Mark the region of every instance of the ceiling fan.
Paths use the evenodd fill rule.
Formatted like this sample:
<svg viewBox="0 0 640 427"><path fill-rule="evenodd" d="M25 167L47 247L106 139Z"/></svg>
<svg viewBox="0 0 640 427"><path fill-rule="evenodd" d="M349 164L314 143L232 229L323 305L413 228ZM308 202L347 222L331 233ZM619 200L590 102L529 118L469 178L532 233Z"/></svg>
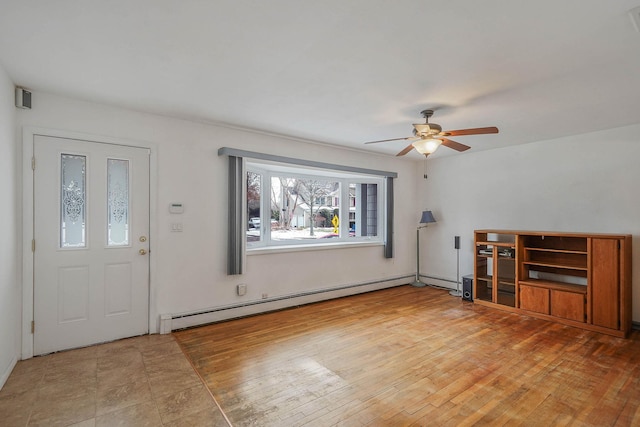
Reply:
<svg viewBox="0 0 640 427"><path fill-rule="evenodd" d="M434 110L429 109L421 111L421 115L425 118L425 123L417 124L413 124L414 129L413 132L414 136L365 142L369 144L401 140L405 140L414 141L395 156L402 156L408 153L414 148L421 154L427 156L432 153L441 145L445 146L460 152L467 150L471 147L449 139L446 137L453 136L488 134L498 133L498 127L489 127L444 131L440 125L433 123L429 123L429 118L433 115Z"/></svg>

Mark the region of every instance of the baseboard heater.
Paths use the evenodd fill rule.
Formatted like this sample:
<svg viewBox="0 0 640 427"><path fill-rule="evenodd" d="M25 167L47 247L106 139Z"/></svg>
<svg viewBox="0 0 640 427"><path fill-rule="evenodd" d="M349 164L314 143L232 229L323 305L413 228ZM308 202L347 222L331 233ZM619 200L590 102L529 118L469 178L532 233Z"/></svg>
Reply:
<svg viewBox="0 0 640 427"><path fill-rule="evenodd" d="M405 275L396 277L379 280L296 293L224 306L195 312L176 314L165 314L160 316L160 333L169 333L173 330L177 330L255 314L268 312L345 296L407 284L415 275ZM300 302L292 303L297 298ZM353 294L352 290L360 290ZM371 289L362 289L369 286ZM337 294L329 296L330 293Z"/></svg>
<svg viewBox="0 0 640 427"><path fill-rule="evenodd" d="M456 283L456 279L449 279L436 276L432 276L428 275L420 274L419 277L438 281L443 282L452 283ZM450 287L443 285L435 285L438 286L443 287L448 289L452 289Z"/></svg>

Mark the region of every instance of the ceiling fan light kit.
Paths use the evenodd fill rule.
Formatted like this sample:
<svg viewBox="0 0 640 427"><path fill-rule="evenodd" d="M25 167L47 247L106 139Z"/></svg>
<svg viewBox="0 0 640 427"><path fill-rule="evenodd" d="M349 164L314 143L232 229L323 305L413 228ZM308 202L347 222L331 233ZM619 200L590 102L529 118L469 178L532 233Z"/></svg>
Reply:
<svg viewBox="0 0 640 427"><path fill-rule="evenodd" d="M436 151L437 148L441 145L443 141L438 139L427 138L425 139L421 139L412 143L413 147L421 154L425 154L426 155L431 154Z"/></svg>
<svg viewBox="0 0 640 427"><path fill-rule="evenodd" d="M365 142L367 144L404 140L414 141L395 156L402 156L414 149L421 154L427 156L435 152L440 145L444 145L447 147L460 152L470 149L471 147L452 140L448 139L449 136L457 136L487 134L498 133L498 127L490 127L443 131L441 126L437 124L428 122L429 118L433 115L434 110L429 109L421 111L421 115L425 118L425 123L413 124L414 129L413 132L414 136Z"/></svg>

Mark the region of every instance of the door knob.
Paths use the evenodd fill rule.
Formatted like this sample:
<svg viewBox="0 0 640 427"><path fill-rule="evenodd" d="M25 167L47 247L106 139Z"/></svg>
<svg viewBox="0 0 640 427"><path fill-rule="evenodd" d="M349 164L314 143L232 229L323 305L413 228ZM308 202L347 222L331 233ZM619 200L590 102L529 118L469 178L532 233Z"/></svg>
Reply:
<svg viewBox="0 0 640 427"><path fill-rule="evenodd" d="M140 255L146 255L147 253L148 252L144 249L140 249L139 252Z"/></svg>

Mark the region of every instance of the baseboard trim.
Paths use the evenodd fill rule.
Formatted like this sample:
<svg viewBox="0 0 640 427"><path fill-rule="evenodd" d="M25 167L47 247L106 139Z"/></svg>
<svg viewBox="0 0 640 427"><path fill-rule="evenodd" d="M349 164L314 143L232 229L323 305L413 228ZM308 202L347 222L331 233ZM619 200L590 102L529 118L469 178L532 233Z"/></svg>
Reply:
<svg viewBox="0 0 640 427"><path fill-rule="evenodd" d="M430 286L447 289L454 290L456 289L456 279L450 279L434 276L420 274L420 278L422 282ZM461 281L458 286L462 287L461 286Z"/></svg>
<svg viewBox="0 0 640 427"><path fill-rule="evenodd" d="M0 376L0 389L2 389L9 377L17 363L17 357L14 356L11 360L10 362Z"/></svg>
<svg viewBox="0 0 640 427"><path fill-rule="evenodd" d="M208 309L195 312L168 315L171 319L171 330L177 330L252 315L269 312L311 303L382 289L408 284L414 275L406 275L393 278L347 285L285 295L242 303Z"/></svg>

